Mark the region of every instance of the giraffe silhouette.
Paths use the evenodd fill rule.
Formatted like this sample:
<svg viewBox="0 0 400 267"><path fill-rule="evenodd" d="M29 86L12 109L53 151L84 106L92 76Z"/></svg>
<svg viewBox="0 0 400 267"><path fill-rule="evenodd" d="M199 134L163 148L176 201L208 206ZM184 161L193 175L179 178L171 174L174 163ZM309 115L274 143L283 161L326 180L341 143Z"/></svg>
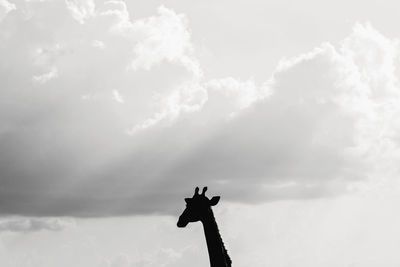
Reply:
<svg viewBox="0 0 400 267"><path fill-rule="evenodd" d="M200 221L203 225L207 245L210 263L210 267L231 267L232 262L228 254L223 242L211 207L216 205L220 201L220 196L215 196L210 199L204 195L208 187L204 187L201 194L199 194L199 188L196 186L195 192L192 198L185 198L186 208L180 216L177 225L180 228L186 227L188 223Z"/></svg>

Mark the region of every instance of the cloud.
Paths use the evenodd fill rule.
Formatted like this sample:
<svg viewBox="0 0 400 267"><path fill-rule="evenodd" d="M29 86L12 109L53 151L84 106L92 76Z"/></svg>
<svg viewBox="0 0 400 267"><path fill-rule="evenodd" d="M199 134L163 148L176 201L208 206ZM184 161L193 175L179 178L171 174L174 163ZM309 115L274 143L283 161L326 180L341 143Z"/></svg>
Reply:
<svg viewBox="0 0 400 267"><path fill-rule="evenodd" d="M302 55L282 60L272 75L266 76L264 82L228 77L208 79L203 72L195 51L187 16L162 6L150 17L136 18L129 14L125 1L108 1L94 5L91 1L23 2L12 13L13 23L1 23L0 75L7 78L0 81L0 213L39 216L108 216L147 213L173 213L178 200L196 185L208 185L231 201L254 202L293 198L327 197L347 192L350 184L368 178L369 172L393 168L398 157L399 101L397 75L398 41L389 39L367 24L357 24L350 35L337 46L325 43Z"/></svg>
<svg viewBox="0 0 400 267"><path fill-rule="evenodd" d="M67 227L71 226L74 223L70 220L61 219L55 218L7 218L0 220L0 232L32 232L45 230L52 231L58 231L62 230Z"/></svg>
<svg viewBox="0 0 400 267"><path fill-rule="evenodd" d="M57 69L55 68L48 72L40 75L34 75L32 79L35 82L41 84L43 84L57 77L58 75Z"/></svg>
<svg viewBox="0 0 400 267"><path fill-rule="evenodd" d="M94 16L95 12L95 4L93 0L66 0L66 4L68 9L70 10L72 17L78 21L79 23L83 24L85 21Z"/></svg>
<svg viewBox="0 0 400 267"><path fill-rule="evenodd" d="M112 91L113 95L113 99L118 102L120 103L124 103L124 99L123 98L118 91L119 90L114 90Z"/></svg>
<svg viewBox="0 0 400 267"><path fill-rule="evenodd" d="M164 121L168 125L170 125L170 122L174 122L180 115L194 112L199 111L207 100L208 96L207 90L202 86L196 83L191 82L187 82L179 86L177 90L157 100L163 108L163 109L141 123L134 126L127 131L128 134L133 135L138 131L143 130L156 125Z"/></svg>
<svg viewBox="0 0 400 267"><path fill-rule="evenodd" d="M7 1L8 0L0 0L0 22L4 19L9 12L16 9L16 5Z"/></svg>
<svg viewBox="0 0 400 267"><path fill-rule="evenodd" d="M190 34L187 27L186 17L182 14L177 14L173 11L161 5L158 9L158 16L135 22L132 26L132 31L141 31L145 37L135 45L134 50L136 57L132 63L132 68L135 69L142 68L147 70L151 68L153 65L158 64L163 60L178 62L187 68L196 75L201 76L201 71L196 60L192 55L193 51L193 47L190 40Z"/></svg>
<svg viewBox="0 0 400 267"><path fill-rule="evenodd" d="M270 93L267 86L257 86L255 82L251 80L245 81L241 81L236 79L232 77L226 78L209 80L205 85L209 94L210 101L214 102L219 107L214 107L219 109L219 113L223 113L225 109L228 112L232 112L231 115L235 114L237 112L250 106L259 100L267 97ZM207 105L213 105L213 103L207 103ZM226 103L226 107L221 106Z"/></svg>
<svg viewBox="0 0 400 267"><path fill-rule="evenodd" d="M176 180L172 185L183 183L193 184L197 181L225 191L227 196L234 201L240 194L249 200L325 196L343 191L346 184L364 176L362 165L363 163L356 151L357 145L355 137L358 115L348 110L346 104L340 100L341 94L351 95L347 88L337 86L335 82L339 80L340 70L333 60L340 56L331 45L323 45L308 55L293 59L285 63L287 67L278 67L271 81L259 87L267 86L268 90L259 89L260 92L273 92L269 97L267 93L257 95L253 85L248 83L247 93L254 96L245 110L239 101L235 108L231 107L227 114L231 114L231 110L240 111L233 119L218 121L218 129L190 151L168 170L166 184ZM210 96L202 111L214 114L219 110L217 105L211 106L212 100ZM183 129L178 130L164 133L164 138L169 135L173 136ZM220 100L216 103L225 103L229 101ZM182 139L190 137L177 135ZM229 94L225 94L226 99L230 98ZM247 99L241 96L240 100Z"/></svg>
<svg viewBox="0 0 400 267"><path fill-rule="evenodd" d="M399 101L396 90L389 90L388 85L398 89L396 77L392 72L383 71L378 79L385 82L377 95L369 94L375 85L364 69L381 68L380 64L390 64L390 58L395 62L396 41L391 42L369 26L356 25L352 34L336 48L327 42L308 53L289 59L282 60L272 77L263 84L255 85L253 81L243 82L230 78L210 81L203 85L207 92L207 99L199 112L182 116L170 127L150 127L139 153L131 153L131 162L142 164L141 157L151 157L154 165L161 169L147 174L150 181L148 188L155 188L179 195L182 187L189 189L198 184L209 185L217 191L224 192L225 197L234 201L262 201L275 199L325 197L350 192L353 183L366 179L384 163L381 157L396 158L396 144L388 134L396 129L393 119L399 111L393 104ZM361 49L349 46L350 42L366 43L365 58L375 54L375 61L357 61L354 54ZM117 164L114 171L123 177L125 173L146 173L145 169L138 166L129 167L123 164ZM161 194L149 197L158 205L169 196ZM392 49L382 49L382 45L391 45ZM381 123L384 127L376 128Z"/></svg>

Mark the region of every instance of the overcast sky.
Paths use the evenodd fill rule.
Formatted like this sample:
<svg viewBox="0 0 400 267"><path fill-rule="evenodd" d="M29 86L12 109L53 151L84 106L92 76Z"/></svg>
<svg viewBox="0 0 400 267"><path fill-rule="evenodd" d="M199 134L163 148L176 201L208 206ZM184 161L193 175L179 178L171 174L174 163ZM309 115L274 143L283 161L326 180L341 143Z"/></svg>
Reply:
<svg viewBox="0 0 400 267"><path fill-rule="evenodd" d="M0 265L7 267L137 267L208 266L208 258L202 228L197 224L184 229L176 229L176 219L184 207L184 198L192 195L195 186L209 186L209 196L221 195L222 199L214 211L234 266L315 267L391 267L400 265L399 163L400 158L399 7L398 2L354 1L211 1L33 0L0 0Z"/></svg>

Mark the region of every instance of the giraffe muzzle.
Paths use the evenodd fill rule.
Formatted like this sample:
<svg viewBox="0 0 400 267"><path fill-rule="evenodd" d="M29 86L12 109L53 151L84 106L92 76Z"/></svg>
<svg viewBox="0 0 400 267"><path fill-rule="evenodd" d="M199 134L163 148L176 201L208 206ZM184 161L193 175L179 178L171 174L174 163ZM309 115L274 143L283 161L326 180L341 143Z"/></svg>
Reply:
<svg viewBox="0 0 400 267"><path fill-rule="evenodd" d="M189 222L183 221L181 219L180 217L177 223L177 227L182 228L186 227L188 223Z"/></svg>

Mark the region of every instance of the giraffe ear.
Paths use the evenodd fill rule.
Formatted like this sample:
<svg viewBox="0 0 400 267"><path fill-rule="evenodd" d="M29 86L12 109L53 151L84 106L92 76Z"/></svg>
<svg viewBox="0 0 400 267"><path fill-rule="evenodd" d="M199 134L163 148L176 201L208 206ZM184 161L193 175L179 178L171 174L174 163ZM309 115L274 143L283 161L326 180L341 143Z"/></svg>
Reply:
<svg viewBox="0 0 400 267"><path fill-rule="evenodd" d="M211 205L209 206L214 206L219 202L220 198L220 196L216 196L212 197L212 198L209 203Z"/></svg>

